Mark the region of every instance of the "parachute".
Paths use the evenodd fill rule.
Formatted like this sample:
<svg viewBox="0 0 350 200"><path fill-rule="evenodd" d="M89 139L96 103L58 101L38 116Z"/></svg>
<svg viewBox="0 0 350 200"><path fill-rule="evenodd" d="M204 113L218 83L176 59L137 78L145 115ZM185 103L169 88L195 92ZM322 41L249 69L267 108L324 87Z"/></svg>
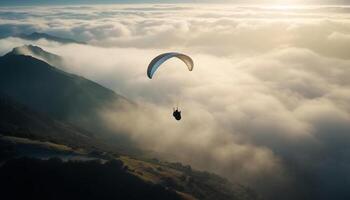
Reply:
<svg viewBox="0 0 350 200"><path fill-rule="evenodd" d="M147 75L151 80L153 76L153 75L162 64L169 59L176 57L183 61L187 66L190 72L191 70L192 72L194 65L193 60L188 56L184 54L172 52L168 53L165 53L158 56L152 60L148 67L147 71Z"/></svg>

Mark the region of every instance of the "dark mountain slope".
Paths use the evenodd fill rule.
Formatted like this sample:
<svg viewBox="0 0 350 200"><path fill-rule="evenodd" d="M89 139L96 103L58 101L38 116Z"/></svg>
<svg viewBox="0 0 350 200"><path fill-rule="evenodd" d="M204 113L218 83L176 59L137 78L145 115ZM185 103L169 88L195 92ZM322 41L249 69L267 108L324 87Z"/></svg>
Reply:
<svg viewBox="0 0 350 200"><path fill-rule="evenodd" d="M124 98L116 94L112 91L96 83L75 75L66 73L55 68L42 61L29 56L8 54L0 58L0 92L9 96L16 101L29 107L35 110L49 115L56 119L70 122L74 124L93 131L98 131L102 124L97 113L100 109L107 107L112 103L124 101L129 102Z"/></svg>
<svg viewBox="0 0 350 200"><path fill-rule="evenodd" d="M90 148L95 147L97 142L91 137L91 133L67 123L55 120L51 118L46 115L33 111L26 107L15 102L9 98L3 96L5 95L0 95L0 135L6 135L34 139L44 141L49 141L53 142L57 144L65 144L71 147L76 148Z"/></svg>
<svg viewBox="0 0 350 200"><path fill-rule="evenodd" d="M114 160L103 163L96 161L81 162L73 161L63 162L59 159L41 160L29 158L23 158L19 159L11 160L0 166L0 186L2 190L1 197L4 199L35 199L40 200L49 199L53 200L70 199L98 200L103 199L120 199L137 200L141 199L166 200L176 200L183 199L174 191L161 186L145 182L124 170L122 161Z"/></svg>
<svg viewBox="0 0 350 200"><path fill-rule="evenodd" d="M40 173L32 170L37 168L38 161L34 162L30 158L28 163L19 162L17 167L10 165L19 161L15 158L22 157L28 157L42 159L55 158L59 158L66 161L79 161L79 173L90 169L90 164L82 161L100 160L102 162L97 166L102 170L107 170L101 164L105 162L122 162L123 166L122 171L135 176L141 180L146 184L145 188L133 188L134 185L125 191L118 191L118 186L113 191L114 195L123 195L131 190L141 192L147 190L151 184L161 189L153 192L162 192L162 188L167 188L167 191L175 191L184 199L192 200L196 199L211 200L255 200L260 199L254 191L241 185L231 183L225 179L211 173L196 171L189 166L185 166L180 163L170 163L152 159L132 158L128 156L120 156L113 153L97 154L93 151L75 150L67 146L13 137L0 137L0 162L9 163L10 168L1 168L6 170L4 178L11 178L10 185L6 187L12 190L19 190L24 191L27 187L32 189L33 185L19 188L16 186L21 185L24 179L29 178L32 184L37 187L42 183L34 178L38 175L52 185L52 181L56 182L57 178L45 175L39 174L43 171L60 172L62 176L69 176L73 179L62 183L65 185L75 185L76 178L83 180L87 184L94 184L90 182L86 182L86 180L96 180L98 176L105 173L97 170L96 174L92 173L80 175L80 173L68 174L66 170L56 169L56 167L62 168L62 165L50 166L52 165L46 165L46 161L39 161L43 164ZM66 195L77 195L78 199L85 198L85 192L86 188L82 187L82 189L79 184L74 187L84 190L79 192L73 193L70 191L61 191ZM136 177L128 176L127 180L116 178L124 184L128 184ZM114 171L119 171L120 167L112 167L109 173L113 176ZM18 171L26 171L24 176L16 172ZM147 195L139 199L148 199ZM102 183L109 185L109 181ZM101 188L95 190L95 192L99 192ZM104 191L111 195L111 191ZM155 193L155 197L162 195ZM1 156L6 158L1 160ZM49 188L44 188L52 192ZM4 181L3 184L9 183ZM93 191L96 188L92 187Z"/></svg>

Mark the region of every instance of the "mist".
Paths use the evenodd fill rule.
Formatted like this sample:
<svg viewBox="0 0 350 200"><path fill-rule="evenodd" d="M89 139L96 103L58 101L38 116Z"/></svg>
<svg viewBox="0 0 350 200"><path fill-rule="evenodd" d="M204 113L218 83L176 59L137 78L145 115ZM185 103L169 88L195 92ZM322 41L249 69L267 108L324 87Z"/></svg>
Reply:
<svg viewBox="0 0 350 200"><path fill-rule="evenodd" d="M186 5L125 5L112 7L102 6L70 7L37 9L35 15L24 8L23 22L19 24L10 19L1 18L0 30L6 26L16 27L16 31L30 29L86 41L88 45L74 44L64 45L44 40L27 41L12 37L0 39L0 52L4 54L16 46L33 43L64 58L66 70L93 80L136 102L138 106L120 109L121 104L106 108L99 113L109 127L126 134L144 150L151 151L153 156L172 161L179 161L197 168L219 174L235 182L250 186L270 199L331 199L336 194L338 199L348 199L347 189L350 179L349 173L350 89L349 51L350 37L349 8L345 6L319 7L303 7L286 10L257 7L225 7L218 5L213 7ZM170 51L178 51L190 55L196 63L193 72L188 72L182 62L176 59L166 62L151 81L146 76L147 65L156 55ZM183 121L177 122L171 117L173 106L179 106L183 114ZM56 19L64 11L64 18Z"/></svg>

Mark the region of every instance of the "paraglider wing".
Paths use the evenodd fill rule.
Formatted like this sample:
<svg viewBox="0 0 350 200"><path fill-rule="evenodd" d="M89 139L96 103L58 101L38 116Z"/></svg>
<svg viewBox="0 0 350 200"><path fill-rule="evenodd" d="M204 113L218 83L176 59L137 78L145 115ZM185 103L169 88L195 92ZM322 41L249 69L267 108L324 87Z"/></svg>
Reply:
<svg viewBox="0 0 350 200"><path fill-rule="evenodd" d="M147 74L151 80L154 74L161 65L166 61L171 58L176 57L183 61L187 66L190 72L191 70L192 72L194 64L192 59L188 56L180 53L170 52L172 53L165 53L158 56L152 60L148 67Z"/></svg>

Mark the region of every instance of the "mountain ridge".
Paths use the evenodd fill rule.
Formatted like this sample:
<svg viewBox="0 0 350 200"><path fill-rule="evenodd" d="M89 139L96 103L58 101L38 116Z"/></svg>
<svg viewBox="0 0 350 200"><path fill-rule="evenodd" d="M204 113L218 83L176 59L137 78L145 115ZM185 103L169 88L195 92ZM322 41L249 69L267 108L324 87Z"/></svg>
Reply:
<svg viewBox="0 0 350 200"><path fill-rule="evenodd" d="M59 67L59 69L63 69L64 71L64 64L63 58L55 54L48 52L41 48L37 46L29 44L30 45L25 45L18 47L13 48L8 54L15 55L25 55L34 57L40 60L44 61L53 66Z"/></svg>
<svg viewBox="0 0 350 200"><path fill-rule="evenodd" d="M77 44L86 44L85 42L75 41L77 40L66 38L60 37L52 35L46 33L36 32L32 32L34 33L26 34L21 34L14 36L16 37L27 40L35 41L36 40L45 39L51 41L58 42L64 44L76 43Z"/></svg>
<svg viewBox="0 0 350 200"><path fill-rule="evenodd" d="M62 103L63 100L59 102L55 102L54 97L50 97L51 92L60 92L66 96L69 96L68 101L72 101L72 97L76 96L79 93L84 96L75 100L83 102L87 100L96 101L87 103L96 106L101 106L106 103L113 103L113 101L123 100L127 102L129 101L125 98L117 94L113 91L83 77L68 73L58 69L42 61L30 56L22 55L14 55L10 53L0 58L0 92L7 94L6 95L20 99L19 102L43 112L48 112L59 119L66 118L68 114L59 114L61 108L43 108L42 106L58 103ZM36 98L35 100L41 101L41 105L30 102L28 98ZM67 84L65 85L55 85L56 81L59 84ZM83 112L83 109L78 110ZM24 97L23 94L27 94Z"/></svg>

